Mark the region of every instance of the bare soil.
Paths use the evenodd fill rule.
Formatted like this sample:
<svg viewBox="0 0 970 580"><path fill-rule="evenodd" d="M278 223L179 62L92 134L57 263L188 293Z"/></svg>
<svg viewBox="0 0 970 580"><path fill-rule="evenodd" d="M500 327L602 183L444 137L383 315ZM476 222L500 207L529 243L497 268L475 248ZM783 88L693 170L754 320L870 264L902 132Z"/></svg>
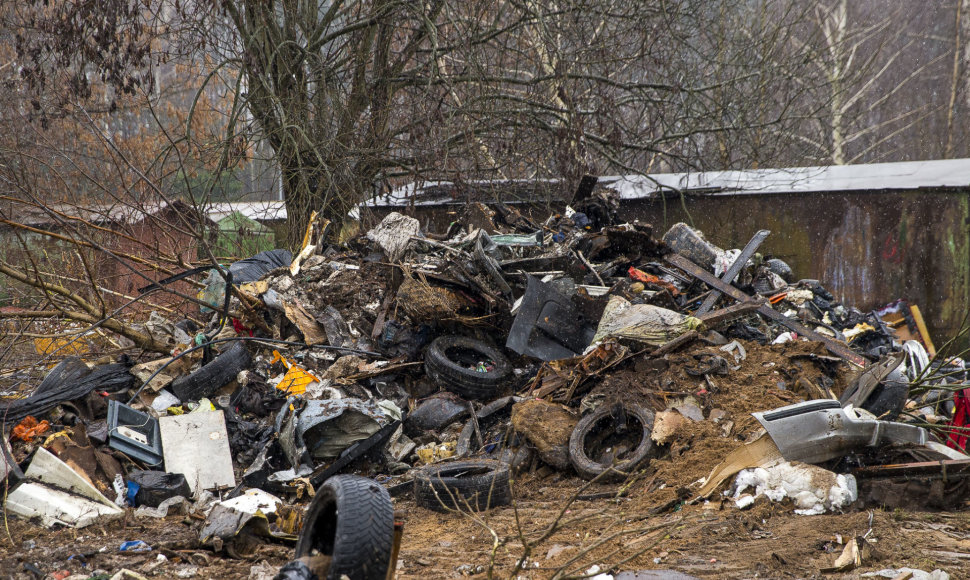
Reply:
<svg viewBox="0 0 970 580"><path fill-rule="evenodd" d="M755 435L760 427L749 413L800 401L799 378L818 383L831 363L820 344L794 343L765 347L745 343L748 357L726 375L712 375L713 384L683 371L698 360L694 355L717 352L735 364L730 356L700 342L661 361L635 360L592 386L591 393L607 398L638 399L659 410L684 399L700 408L706 420L682 424L649 465L625 484L589 484L573 475L538 465L515 477L513 504L481 514L439 513L417 507L407 494L394 500L405 531L398 563L398 579L422 579L474 577L539 578L582 576L595 565L608 570L673 569L702 578L859 578L861 573L889 568L944 569L953 579L970 578L970 509L942 513L875 510L807 517L795 515L791 503L772 503L762 499L745 511L719 499L692 505L683 502L726 454ZM200 517L172 516L162 520L136 519L130 512L124 520L77 530L51 530L13 518L5 519L0 539L0 577L37 578L24 565L32 565L51 578L59 570L89 576L98 570L112 575L123 567L154 578L261 578L291 559L293 546L269 543L259 546L252 558L238 559L197 544ZM840 574L821 574L820 569L831 565L842 551L840 543L863 534L873 546L873 556L860 569ZM120 553L121 542L142 539L154 548L148 553ZM850 379L840 369L831 388L838 393ZM717 424L709 419L715 409L727 413Z"/></svg>

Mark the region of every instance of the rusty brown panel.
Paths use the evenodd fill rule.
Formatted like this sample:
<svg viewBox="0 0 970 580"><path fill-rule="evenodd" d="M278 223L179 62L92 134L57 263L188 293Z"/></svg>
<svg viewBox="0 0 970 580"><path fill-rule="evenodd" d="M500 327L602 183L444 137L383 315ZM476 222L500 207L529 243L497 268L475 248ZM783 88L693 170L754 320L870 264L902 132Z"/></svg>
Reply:
<svg viewBox="0 0 970 580"><path fill-rule="evenodd" d="M666 206L659 200L625 202L621 209L623 219L652 222L660 232L679 221L685 221L702 230L713 243L725 248L741 247L759 228L773 231L761 249L789 262L797 277L819 279L842 303L868 311L902 297L921 306L935 342L942 342L957 332L966 311L969 261L966 219L967 215L967 193L916 192L892 193L853 192L849 193L797 193L780 195L690 196L685 200L686 213L678 200L667 200Z"/></svg>

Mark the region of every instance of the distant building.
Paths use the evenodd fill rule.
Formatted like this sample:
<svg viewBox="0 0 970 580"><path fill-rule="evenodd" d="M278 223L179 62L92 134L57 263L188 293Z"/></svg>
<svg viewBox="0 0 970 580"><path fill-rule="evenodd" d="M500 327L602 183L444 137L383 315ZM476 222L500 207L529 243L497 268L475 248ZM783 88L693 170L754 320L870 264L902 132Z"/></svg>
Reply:
<svg viewBox="0 0 970 580"><path fill-rule="evenodd" d="M135 297L139 288L188 268L196 262L199 239L212 239L215 224L181 201L136 207L127 205L90 205L83 207L56 205L45 208L9 203L0 207L0 259L15 266L33 268L59 276L58 281L93 303L98 304L98 297L91 294L89 282L92 277L103 290L101 297L109 308L115 308ZM43 299L39 292L5 279L0 297L0 305L34 305L38 298ZM149 298L152 303L169 307L180 304L184 299L168 294L156 293ZM194 296L197 290L184 281L171 286L180 292ZM131 307L136 310L152 307L138 303ZM72 243L72 238L84 242L82 246Z"/></svg>

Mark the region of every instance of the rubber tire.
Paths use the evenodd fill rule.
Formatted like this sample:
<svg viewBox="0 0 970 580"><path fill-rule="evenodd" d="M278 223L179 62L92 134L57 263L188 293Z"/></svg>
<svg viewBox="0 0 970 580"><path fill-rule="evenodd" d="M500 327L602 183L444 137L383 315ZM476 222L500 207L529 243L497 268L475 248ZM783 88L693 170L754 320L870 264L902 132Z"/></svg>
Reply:
<svg viewBox="0 0 970 580"><path fill-rule="evenodd" d="M602 421L612 419L616 405L602 405L579 421L571 434L569 442L569 458L577 474L584 479L591 480L599 476L611 466L597 463L588 456L585 449L585 437ZM612 466L619 471L630 471L649 458L653 448L651 437L654 421L654 413L640 405L621 403L622 407L626 414L636 418L642 426L641 439L637 447L627 455L626 459ZM598 481L602 482L613 481L624 478L621 474L615 472L602 476Z"/></svg>
<svg viewBox="0 0 970 580"><path fill-rule="evenodd" d="M344 575L351 580L385 580L390 563L394 532L394 520L393 507L390 496L385 488L371 479L352 475L338 475L330 478L319 488L306 513L304 527L296 546L295 558L313 555L314 551L331 556L332 560L327 579L338 580Z"/></svg>
<svg viewBox="0 0 970 580"><path fill-rule="evenodd" d="M428 466L417 471L414 478L414 492L417 505L439 512L447 512L453 510L467 511L470 507L474 512L510 504L512 499L511 492L509 466L502 462L490 460L464 461ZM469 476L463 473L471 470L477 471Z"/></svg>
<svg viewBox="0 0 970 580"><path fill-rule="evenodd" d="M506 356L496 349L477 340L459 336L443 336L432 341L425 354L425 373L440 386L465 398L480 400L491 400L503 395L508 388L512 374L512 367ZM483 373L467 368L452 361L448 356L448 352L453 349L462 349L476 352L481 358L492 361L495 365L493 370Z"/></svg>
<svg viewBox="0 0 970 580"><path fill-rule="evenodd" d="M227 350L193 373L173 380L171 384L171 390L182 402L195 401L211 395L223 386L236 379L239 372L248 369L252 363L252 356L242 341L236 341Z"/></svg>

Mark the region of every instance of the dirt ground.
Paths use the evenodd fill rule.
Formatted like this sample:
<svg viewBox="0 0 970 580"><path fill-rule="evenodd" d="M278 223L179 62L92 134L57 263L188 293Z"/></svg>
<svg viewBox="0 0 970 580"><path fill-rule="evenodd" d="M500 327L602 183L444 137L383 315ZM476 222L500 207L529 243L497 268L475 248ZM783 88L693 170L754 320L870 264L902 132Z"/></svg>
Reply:
<svg viewBox="0 0 970 580"><path fill-rule="evenodd" d="M875 509L833 515L797 516L791 503L772 503L762 499L744 511L718 499L692 505L683 502L726 454L752 437L760 427L749 413L779 407L802 399L801 387L835 378L830 387L838 393L850 379L842 370L831 372L833 361L818 343L794 343L765 347L745 343L748 356L725 375L713 375L710 382L685 372L704 352L719 352L713 347L699 343L662 361L636 359L597 383L583 387L592 397L638 399L659 411L670 404L696 405L706 420L683 423L650 464L625 484L593 484L537 464L514 478L514 503L482 514L438 513L418 507L407 494L395 499L395 506L405 526L397 577L402 579L467 578L543 578L584 576L595 565L610 571L653 569L673 570L703 578L859 578L861 573L889 568L943 569L954 579L970 577L970 503L958 511L941 513ZM70 574L114 573L123 568L157 578L269 578L293 555L292 545L263 543L250 558L236 559L197 544L201 517L174 515L161 520L135 518L130 511L124 520L77 530L49 530L23 521L5 518L0 540L0 578L40 578L29 566L50 578L66 578ZM833 564L846 540L864 535L874 548L872 558L856 571L824 575L819 570ZM144 553L119 552L122 541L143 540L154 548ZM726 413L718 424L709 419L715 409Z"/></svg>
<svg viewBox="0 0 970 580"><path fill-rule="evenodd" d="M575 478L527 475L515 481L515 507L496 508L482 515L443 514L420 508L408 497L394 502L406 526L396 577L403 579L486 577L491 566L494 578L551 578L557 574L582 575L596 563L603 569L620 562L616 570L662 569L675 570L703 578L859 578L861 573L889 568L943 569L954 579L970 577L970 511L931 513L877 510L834 515L796 516L788 504L759 503L744 512L728 503L686 506L670 513L651 515L660 504L645 489L647 481L631 486L627 498L568 502L585 482ZM77 574L114 573L123 568L154 578L268 578L292 556L292 546L264 543L250 559L234 559L197 546L199 521L177 515L161 520L127 519L102 526L52 531L13 518L6 521L0 544L0 578L39 578L24 567L29 563L52 578L61 570ZM831 565L842 550L837 540L865 534L875 550L872 560L860 569L844 574L820 574L819 569ZM151 553L127 553L118 551L122 542L141 538L153 546ZM616 490L616 486L594 485L583 491L589 494ZM515 569L524 555L524 569ZM547 533L561 515L551 534Z"/></svg>

